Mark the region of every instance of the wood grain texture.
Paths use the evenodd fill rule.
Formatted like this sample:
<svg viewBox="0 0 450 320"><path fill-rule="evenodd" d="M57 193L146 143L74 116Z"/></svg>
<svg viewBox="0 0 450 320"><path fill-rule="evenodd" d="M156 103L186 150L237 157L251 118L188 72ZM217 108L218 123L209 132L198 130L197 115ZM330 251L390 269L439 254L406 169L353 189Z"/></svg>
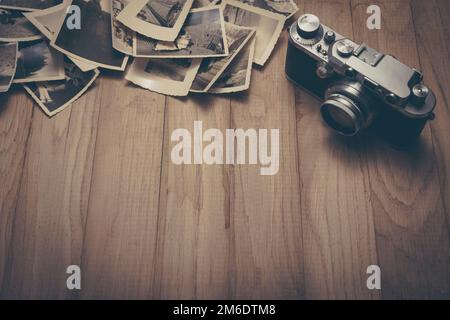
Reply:
<svg viewBox="0 0 450 320"><path fill-rule="evenodd" d="M441 189L444 195L450 195L450 187L448 178L450 174L450 169L448 165L450 161L450 76L448 70L450 70L450 2L446 1L431 1L426 5L420 1L414 0L411 4L413 19L416 33L417 45L421 66L427 82L431 85L437 97L438 103L436 111L436 117L431 126L431 134L433 139L434 151L438 161L437 162L441 184ZM450 225L450 197L444 196L443 199L447 216L447 225ZM429 33L427 30L431 29L433 32Z"/></svg>
<svg viewBox="0 0 450 320"><path fill-rule="evenodd" d="M450 298L450 96L450 2L446 0L297 0L300 10L296 17L306 12L317 14L323 22L341 33L391 54L424 72L425 80L437 95L436 120L426 127L421 142L412 149L396 150L367 132L352 140L338 137L322 124L319 111L320 101L288 82L283 69L288 35L284 32L265 68L254 68L250 90L246 93L226 95L193 95L182 99L166 97L144 90L126 82L119 72L103 72L93 88L70 108L49 120L18 87L0 99L0 298L113 299L121 298L186 299L339 299ZM260 176L260 165L175 165L170 158L173 145L171 134L176 129L185 128L192 132L196 120L202 121L204 129L280 129L280 170L276 176ZM82 291L66 290L66 267L72 264L81 265ZM378 4L382 10L382 30L366 29L367 6ZM368 291L366 268L373 264L381 266L382 290Z"/></svg>
<svg viewBox="0 0 450 320"><path fill-rule="evenodd" d="M19 92L15 87L9 94L0 96L0 180L2 184L0 191L0 297L6 296L4 281L5 270L12 245L12 235L15 216L15 212L26 155L26 149L29 138L33 111L32 104L26 96L24 92Z"/></svg>
<svg viewBox="0 0 450 320"><path fill-rule="evenodd" d="M203 121L203 132L209 129L220 129L223 133L230 124L230 106L229 99L225 97L210 97L203 95L193 95L193 97L180 99L168 98L166 112L163 166L162 170L158 228L158 261L155 271L156 287L154 293L154 298L175 299L215 299L232 298L229 287L230 279L229 265L230 253L230 237L229 184L228 167L213 165L174 165L171 159L171 152L176 143L171 141L171 135L174 130L183 128L194 134L194 121Z"/></svg>
<svg viewBox="0 0 450 320"><path fill-rule="evenodd" d="M376 233L378 257L386 283L383 289L383 298L439 298L445 296L448 292L450 266L449 261L450 251L445 209L438 168L439 159L434 155L435 143L431 136L429 126L422 135L422 139L417 146L407 150L395 150L384 143L373 141L373 146L367 149L367 165L369 169L369 186ZM362 27L355 29L355 39L369 44L393 55L408 65L421 69L416 44L413 21L409 1L376 1L363 0L352 1L353 23L364 25L367 17L365 10L369 4L379 4L383 13L383 25L380 32L374 32Z"/></svg>
<svg viewBox="0 0 450 320"><path fill-rule="evenodd" d="M97 137L82 261L85 288L82 292L82 298L121 298L151 298L155 258L159 188L161 169L161 157L165 104L165 100L163 96L146 91L126 82L118 73L103 78L101 94L101 108L99 116Z"/></svg>
<svg viewBox="0 0 450 320"><path fill-rule="evenodd" d="M287 43L287 36L284 32L275 47L273 55L264 68L253 71L251 87L248 93L234 96L231 101L231 128L256 129L280 129L280 165L278 174L273 176L260 176L260 166L236 165L232 167L230 193L232 241L232 251L233 297L239 299L293 299L302 297L304 293L300 203L300 188L298 172L298 152L296 144L295 96L293 87L288 85L284 72L284 60Z"/></svg>
<svg viewBox="0 0 450 320"><path fill-rule="evenodd" d="M427 81L433 89L436 95L438 103L436 111L436 118L431 125L431 132L438 171L438 175L441 183L441 191L446 217L448 235L450 236L450 199L448 196L450 193L450 170L449 166L450 162L450 76L448 70L450 70L450 2L446 1L431 1L426 5L420 1L414 0L411 4L413 18L421 67ZM441 260L444 267L447 266L447 280L441 286L440 296L450 298L450 292L449 288L450 284L448 269L450 265L450 255L444 255ZM426 32L427 28L432 30L431 34Z"/></svg>
<svg viewBox="0 0 450 320"><path fill-rule="evenodd" d="M322 124L320 117L320 102L301 89L297 89L297 100L296 105L300 176L302 188L301 193L305 265L306 296L310 298L379 298L379 292L367 290L366 283L367 276L366 271L368 266L378 264L373 223L373 214L367 189L367 170L364 164L364 156L365 146L362 138L349 141L339 137ZM313 13L320 17L323 23L351 37L353 33L349 1L300 1L302 11Z"/></svg>
<svg viewBox="0 0 450 320"><path fill-rule="evenodd" d="M80 264L82 238L85 221L92 163L99 101L95 99L96 91L90 91L71 107L63 112L54 122L38 109L35 110L27 144L26 157L20 180L20 187L14 214L13 234L10 253L9 253L3 294L8 298L43 298L60 299L72 296L65 286L65 269L72 264ZM28 104L20 108L31 108Z"/></svg>

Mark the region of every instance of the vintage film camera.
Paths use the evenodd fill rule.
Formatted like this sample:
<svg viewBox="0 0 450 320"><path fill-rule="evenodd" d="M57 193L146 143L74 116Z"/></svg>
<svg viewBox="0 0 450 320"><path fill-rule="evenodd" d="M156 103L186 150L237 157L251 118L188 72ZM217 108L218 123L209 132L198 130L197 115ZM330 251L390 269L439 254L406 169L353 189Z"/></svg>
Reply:
<svg viewBox="0 0 450 320"><path fill-rule="evenodd" d="M311 14L304 14L289 28L289 41L286 62L286 73L290 81L303 87L322 100L321 113L324 120L328 125L339 133L348 136L354 136L362 129L372 127L381 135L394 144L403 145L413 142L419 137L427 121L433 119L436 99L432 91L422 83L423 76L420 72L405 65L392 56L380 53L364 44L358 44L320 23L319 18Z"/></svg>

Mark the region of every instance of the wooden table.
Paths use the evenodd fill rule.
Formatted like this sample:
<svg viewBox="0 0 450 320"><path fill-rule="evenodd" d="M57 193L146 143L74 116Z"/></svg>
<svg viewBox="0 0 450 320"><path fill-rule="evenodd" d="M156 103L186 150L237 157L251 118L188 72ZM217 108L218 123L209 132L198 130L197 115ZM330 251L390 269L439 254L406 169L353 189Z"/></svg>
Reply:
<svg viewBox="0 0 450 320"><path fill-rule="evenodd" d="M298 0L300 12L316 13L324 23L347 35L397 57L404 62L421 69L438 98L437 118L424 132L422 141L412 150L398 151L367 135L351 140L338 138L322 125L319 113L319 102L287 81L283 72L287 39L284 33L265 68L254 70L251 88L248 93L225 96L194 95L184 99L171 98L140 89L126 82L121 73L105 72L90 91L71 107L50 120L19 87L1 98L0 127L0 298L206 298L210 299L385 298L450 298L450 75L450 2L446 0ZM201 120L206 128L281 128L280 172L275 176L260 176L258 166L175 166L170 159L170 133L177 128L192 128L194 120ZM367 7L371 4L381 5L383 21L380 32L366 29ZM79 264L82 271L82 291L66 290L66 267ZM380 265L382 274L382 290L368 290L366 269L369 265Z"/></svg>

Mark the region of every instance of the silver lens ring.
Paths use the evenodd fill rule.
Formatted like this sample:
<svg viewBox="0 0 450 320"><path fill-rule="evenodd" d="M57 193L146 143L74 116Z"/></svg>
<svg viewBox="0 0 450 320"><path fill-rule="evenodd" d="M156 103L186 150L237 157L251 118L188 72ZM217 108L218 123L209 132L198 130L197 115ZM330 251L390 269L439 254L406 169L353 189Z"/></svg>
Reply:
<svg viewBox="0 0 450 320"><path fill-rule="evenodd" d="M364 117L360 108L350 98L338 93L336 93L329 96L325 102L321 105L321 113L324 120L327 124L329 126L339 133L346 136L354 136L364 127Z"/></svg>

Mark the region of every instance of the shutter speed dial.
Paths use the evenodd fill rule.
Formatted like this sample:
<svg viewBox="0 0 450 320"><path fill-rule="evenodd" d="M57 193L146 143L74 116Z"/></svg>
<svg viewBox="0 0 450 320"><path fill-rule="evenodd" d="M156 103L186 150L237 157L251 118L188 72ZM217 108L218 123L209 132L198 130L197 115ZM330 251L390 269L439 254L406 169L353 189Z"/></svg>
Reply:
<svg viewBox="0 0 450 320"><path fill-rule="evenodd" d="M319 19L317 16L310 14L305 14L298 19L297 24L297 32L300 37L299 42L305 45L313 45L317 43L322 40L324 31Z"/></svg>

